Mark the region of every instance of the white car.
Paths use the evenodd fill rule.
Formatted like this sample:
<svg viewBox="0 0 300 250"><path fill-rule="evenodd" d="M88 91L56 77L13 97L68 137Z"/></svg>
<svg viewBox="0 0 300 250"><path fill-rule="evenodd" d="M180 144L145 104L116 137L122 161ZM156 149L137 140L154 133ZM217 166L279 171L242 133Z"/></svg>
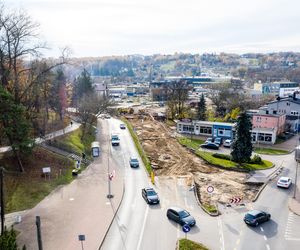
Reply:
<svg viewBox="0 0 300 250"><path fill-rule="evenodd" d="M277 185L278 187L289 188L292 182L292 180L288 177L279 177L281 178L277 181Z"/></svg>
<svg viewBox="0 0 300 250"><path fill-rule="evenodd" d="M225 147L229 147L229 149L232 145L233 141L230 139L226 139L224 142L223 146Z"/></svg>

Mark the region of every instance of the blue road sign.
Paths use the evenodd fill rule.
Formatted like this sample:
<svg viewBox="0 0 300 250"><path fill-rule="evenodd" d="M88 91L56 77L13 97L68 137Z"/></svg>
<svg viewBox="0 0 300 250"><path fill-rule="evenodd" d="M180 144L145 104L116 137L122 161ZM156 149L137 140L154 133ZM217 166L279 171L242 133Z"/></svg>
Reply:
<svg viewBox="0 0 300 250"><path fill-rule="evenodd" d="M79 242L80 241L85 241L85 235L78 235Z"/></svg>
<svg viewBox="0 0 300 250"><path fill-rule="evenodd" d="M190 226L186 224L186 226L185 224L182 228L183 232L188 233L190 230Z"/></svg>

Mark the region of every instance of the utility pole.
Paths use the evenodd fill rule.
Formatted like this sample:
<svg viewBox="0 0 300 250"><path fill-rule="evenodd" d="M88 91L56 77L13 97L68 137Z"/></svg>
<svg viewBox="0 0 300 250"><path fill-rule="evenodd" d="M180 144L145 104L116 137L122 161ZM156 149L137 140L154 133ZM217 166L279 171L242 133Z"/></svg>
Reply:
<svg viewBox="0 0 300 250"><path fill-rule="evenodd" d="M4 183L3 179L4 175L4 171L3 167L0 167L0 193L1 205L0 203L1 209L1 235L3 235L4 231L4 224L5 216L4 199Z"/></svg>

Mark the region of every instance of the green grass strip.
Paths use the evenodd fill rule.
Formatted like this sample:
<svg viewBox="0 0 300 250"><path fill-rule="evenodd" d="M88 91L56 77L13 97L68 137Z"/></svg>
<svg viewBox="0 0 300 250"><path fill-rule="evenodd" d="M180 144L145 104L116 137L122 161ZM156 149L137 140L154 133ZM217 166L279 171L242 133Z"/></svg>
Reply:
<svg viewBox="0 0 300 250"><path fill-rule="evenodd" d="M151 166L150 161L143 149L141 144L136 133L135 132L131 124L127 119L123 118L120 119L126 124L129 131L140 156L141 157L143 162L145 166L147 171L149 174L150 175L152 171L152 167Z"/></svg>
<svg viewBox="0 0 300 250"><path fill-rule="evenodd" d="M255 147L254 152L259 154L274 155L289 154L290 152L286 150L277 149L269 148L256 148Z"/></svg>
<svg viewBox="0 0 300 250"><path fill-rule="evenodd" d="M184 145L190 148L197 150L199 149L200 145L204 143L204 140L197 139L193 139L185 137L177 137L178 142L182 145Z"/></svg>
<svg viewBox="0 0 300 250"><path fill-rule="evenodd" d="M180 239L179 242L179 250L209 250L208 248L201 244L188 239Z"/></svg>

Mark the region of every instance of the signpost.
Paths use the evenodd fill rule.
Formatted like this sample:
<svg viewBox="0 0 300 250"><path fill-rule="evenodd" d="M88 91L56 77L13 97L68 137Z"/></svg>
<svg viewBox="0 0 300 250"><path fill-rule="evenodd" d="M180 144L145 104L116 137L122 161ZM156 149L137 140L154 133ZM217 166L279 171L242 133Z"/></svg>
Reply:
<svg viewBox="0 0 300 250"><path fill-rule="evenodd" d="M214 191L214 187L212 186L208 186L207 188L207 192L210 194L212 194Z"/></svg>
<svg viewBox="0 0 300 250"><path fill-rule="evenodd" d="M83 245L83 241L85 241L85 235L78 235L79 242L80 240L81 242L82 250L84 250Z"/></svg>
<svg viewBox="0 0 300 250"><path fill-rule="evenodd" d="M45 181L47 176L48 176L50 180L51 168L49 167L44 167L46 168L42 168L43 175L45 176Z"/></svg>
<svg viewBox="0 0 300 250"><path fill-rule="evenodd" d="M184 224L186 225L183 225L182 229L185 234L185 239L187 239L187 234L190 230L190 226L188 224Z"/></svg>

